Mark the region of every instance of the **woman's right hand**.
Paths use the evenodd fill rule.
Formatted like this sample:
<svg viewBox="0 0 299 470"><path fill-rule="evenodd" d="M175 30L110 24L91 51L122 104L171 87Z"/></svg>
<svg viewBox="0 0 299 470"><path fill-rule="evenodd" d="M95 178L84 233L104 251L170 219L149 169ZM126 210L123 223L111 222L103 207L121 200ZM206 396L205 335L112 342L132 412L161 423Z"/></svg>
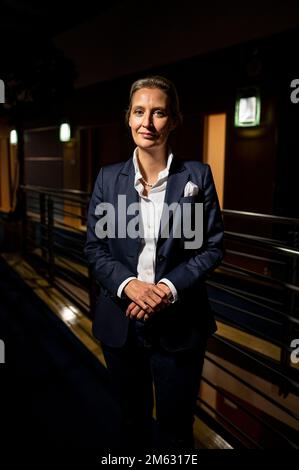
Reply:
<svg viewBox="0 0 299 470"><path fill-rule="evenodd" d="M124 288L124 293L143 310L150 314L161 309L161 308L170 303L166 292L157 285L135 279L132 279Z"/></svg>

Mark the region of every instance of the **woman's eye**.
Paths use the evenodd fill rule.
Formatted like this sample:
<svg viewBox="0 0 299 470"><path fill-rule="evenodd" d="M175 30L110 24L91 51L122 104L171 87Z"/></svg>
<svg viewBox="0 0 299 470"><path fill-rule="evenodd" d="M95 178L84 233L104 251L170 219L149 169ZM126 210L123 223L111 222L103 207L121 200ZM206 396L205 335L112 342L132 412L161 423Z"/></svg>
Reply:
<svg viewBox="0 0 299 470"><path fill-rule="evenodd" d="M134 114L138 116L141 116L143 113L143 111L139 109L138 109L134 111Z"/></svg>
<svg viewBox="0 0 299 470"><path fill-rule="evenodd" d="M155 113L158 117L164 117L165 115L165 113L164 112L160 110L156 110Z"/></svg>

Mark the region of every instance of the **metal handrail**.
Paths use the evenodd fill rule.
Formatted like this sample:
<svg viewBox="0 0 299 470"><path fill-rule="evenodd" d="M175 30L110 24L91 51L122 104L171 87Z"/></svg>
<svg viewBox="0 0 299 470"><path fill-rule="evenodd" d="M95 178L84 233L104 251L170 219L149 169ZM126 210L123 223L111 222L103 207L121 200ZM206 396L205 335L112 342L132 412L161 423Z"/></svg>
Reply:
<svg viewBox="0 0 299 470"><path fill-rule="evenodd" d="M87 205L90 194L79 190L62 190L28 185L22 187L24 192L38 194L40 198L39 204L40 214L40 226L42 230L39 238L48 243L50 234L51 244L48 254L50 280L55 281L55 275L59 280L59 265L55 263L55 256L63 254L65 258L69 257L82 265L83 261L77 248L80 243L76 238L76 243L72 243L72 236L68 233L56 233L55 215L71 217L76 220L84 217L77 214L73 214L68 210L64 211L61 201L77 203L84 209ZM260 248L266 252L265 256L251 256L254 258L265 263L271 263L271 253L275 257L274 262L277 266L282 265L284 269L292 270L296 265L299 254L298 246L291 247L282 241L255 235L225 231L226 241L239 242L245 247L243 254L241 247L236 256L246 255L247 245L255 248L256 252ZM280 293L284 293L293 298L299 291L297 284L297 278L289 275L285 281L236 265L224 261L221 266L221 270L225 273L232 272L246 279L267 282L268 286L274 286ZM299 390L298 382L292 380L288 363L281 356L280 369L276 369L277 364L266 360L260 361L256 355L247 353L244 349L236 348L235 342L225 341L218 336L217 341L224 345L228 344L240 353L241 351L244 363L248 359L257 361L262 369L279 381L284 382L288 388ZM280 322L275 316L271 318L259 313L233 305L233 301L229 304L220 300L210 299L215 305L222 302L225 308L235 309L252 317L261 319L266 324L286 328L289 324L298 325L299 320L295 317L293 307L287 307L284 313L273 306L265 305L268 311L275 315L279 315L285 322ZM299 225L299 219L290 218L271 215L225 209L221 212L226 218L231 216L272 223L289 224L295 226ZM287 336L287 329L283 341L275 340L271 335L265 334L261 331L253 331L248 325L241 330L266 339L279 347L286 353L288 349ZM80 287L81 273L69 264L64 271L60 271L67 280L74 285ZM95 283L90 276L90 306L94 304ZM78 230L62 222L57 217L57 224L71 230ZM262 302L258 298L252 303L263 308ZM245 299L245 290L236 294L241 298ZM272 404L283 410L275 400ZM226 289L232 295L236 295L231 289ZM265 398L272 399L265 394L259 393ZM242 384L242 377L236 377ZM285 262L279 261L282 255ZM35 196L32 196L31 200L35 201ZM46 202L54 202L47 206ZM82 285L86 285L86 274L85 281ZM44 242L41 250L45 248ZM63 244L64 239L68 243ZM256 394L261 391L255 390ZM221 319L221 314L217 314ZM281 303L277 305L285 305Z"/></svg>
<svg viewBox="0 0 299 470"><path fill-rule="evenodd" d="M67 195L67 200L75 202L80 202L84 204L87 202L90 196L89 193L84 192L77 190L58 190L54 189L35 186L25 185L27 186L21 185L20 188L26 192L32 192L40 194L44 194L48 196L51 196L56 198L65 200Z"/></svg>
<svg viewBox="0 0 299 470"><path fill-rule="evenodd" d="M230 215L236 217L247 217L252 219L261 220L278 223L287 224L292 224L299 225L299 219L295 218L286 217L273 215L269 214L265 214L250 212L236 210L226 209L222 209L222 214L225 215Z"/></svg>
<svg viewBox="0 0 299 470"><path fill-rule="evenodd" d="M83 195L89 197L90 197L90 193L88 192L83 191L74 189L59 189L33 185L20 185L20 188L26 191L32 191L47 194L53 194L51 193L60 194Z"/></svg>
<svg viewBox="0 0 299 470"><path fill-rule="evenodd" d="M278 430L265 420L263 420L260 416L256 415L239 402L234 400L222 389L204 377L202 377L203 382L204 382L219 393L221 394L228 400L235 405L244 412L244 413L272 431L274 433L282 438L286 441L293 447L297 449L299 448L299 446L295 443L289 439L279 430ZM200 396L196 399L201 403L208 409L226 422L230 426L232 426L235 430L252 443L259 448L262 449L258 442L254 440L246 434L244 432L241 428L231 423L223 414L216 411L204 400Z"/></svg>
<svg viewBox="0 0 299 470"><path fill-rule="evenodd" d="M278 407L282 411L283 411L290 416L299 422L299 414L291 410L267 395L261 390L256 387L249 382L239 377L233 372L229 370L220 364L209 356L207 355L208 360L222 370L242 384L253 391L261 396L267 401ZM279 371L273 369L267 364L254 358L254 360L265 368L268 369L276 375L281 378L288 381L294 388L294 389L299 390L299 384L285 375ZM236 345L228 341L216 334L213 335L219 341L227 345L232 349L244 356L250 359L253 359L252 355Z"/></svg>
<svg viewBox="0 0 299 470"><path fill-rule="evenodd" d="M299 257L299 251L289 247L288 245L281 243L281 241L269 238L252 235L248 234L244 234L236 232L225 231L225 235L238 240L252 243L253 241L257 245L262 245L264 249L269 249L269 247L274 251L282 252L288 256L294 256ZM281 244L281 246L277 246L277 244Z"/></svg>
<svg viewBox="0 0 299 470"><path fill-rule="evenodd" d="M254 272L254 271L243 268L237 267L229 263L223 262L222 263L221 267L225 269L228 268L238 273L246 274L252 277L260 280L267 281L271 282L272 284L276 284L277 287L286 288L293 291L298 292L299 292L299 287L290 283L287 283L269 276Z"/></svg>

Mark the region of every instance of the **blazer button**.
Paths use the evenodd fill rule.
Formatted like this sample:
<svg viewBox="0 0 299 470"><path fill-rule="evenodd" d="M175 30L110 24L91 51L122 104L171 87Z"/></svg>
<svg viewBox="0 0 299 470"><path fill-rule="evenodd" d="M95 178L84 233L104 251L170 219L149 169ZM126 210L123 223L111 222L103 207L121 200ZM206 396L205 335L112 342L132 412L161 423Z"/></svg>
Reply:
<svg viewBox="0 0 299 470"><path fill-rule="evenodd" d="M163 255L158 255L158 261L162 262L163 261L167 258Z"/></svg>

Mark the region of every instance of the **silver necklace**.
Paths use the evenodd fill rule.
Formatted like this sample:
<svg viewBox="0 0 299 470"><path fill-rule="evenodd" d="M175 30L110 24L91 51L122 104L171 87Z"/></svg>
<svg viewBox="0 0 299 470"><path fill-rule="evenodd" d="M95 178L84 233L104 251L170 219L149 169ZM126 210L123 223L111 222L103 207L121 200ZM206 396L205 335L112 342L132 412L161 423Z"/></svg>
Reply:
<svg viewBox="0 0 299 470"><path fill-rule="evenodd" d="M151 188L155 185L148 182L143 178L141 178L145 185L150 187Z"/></svg>

